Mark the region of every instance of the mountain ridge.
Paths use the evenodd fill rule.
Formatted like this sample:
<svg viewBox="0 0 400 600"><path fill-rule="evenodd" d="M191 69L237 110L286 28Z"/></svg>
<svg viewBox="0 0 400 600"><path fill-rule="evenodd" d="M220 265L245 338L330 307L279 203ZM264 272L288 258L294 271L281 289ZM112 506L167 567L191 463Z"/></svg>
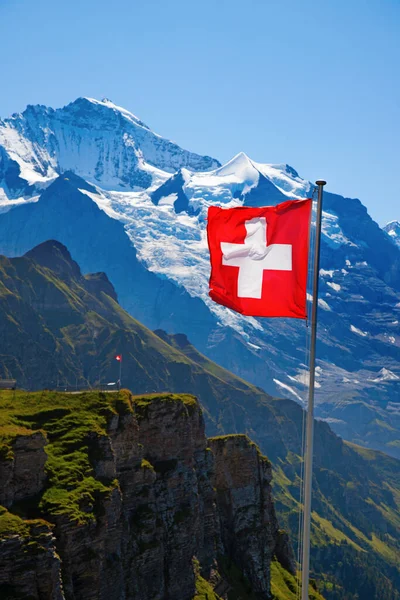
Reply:
<svg viewBox="0 0 400 600"><path fill-rule="evenodd" d="M2 169L0 164L0 179L7 183L6 189L11 199L17 197L21 190L21 181L26 179L27 185L24 191L48 184L59 174L73 169L77 174L101 183L106 187L115 186L122 189L132 186L150 187L153 177L165 178L163 171L172 172L183 166L206 169L219 166L218 161L183 150L176 144L154 133L141 121L130 112L107 101L102 102L82 97L60 109L53 109L39 105L29 105L25 111L0 122L0 146L2 150ZM112 159L113 146L122 148L118 161ZM30 137L36 130L38 136L30 141Z"/></svg>

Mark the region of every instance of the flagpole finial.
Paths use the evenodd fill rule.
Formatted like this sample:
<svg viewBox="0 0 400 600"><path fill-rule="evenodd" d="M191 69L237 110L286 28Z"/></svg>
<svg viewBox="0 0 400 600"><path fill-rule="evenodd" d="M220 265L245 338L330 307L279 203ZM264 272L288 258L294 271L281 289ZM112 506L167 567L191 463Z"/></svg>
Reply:
<svg viewBox="0 0 400 600"><path fill-rule="evenodd" d="M321 180L316 180L315 184L319 186L325 186L327 182L325 180L319 179Z"/></svg>

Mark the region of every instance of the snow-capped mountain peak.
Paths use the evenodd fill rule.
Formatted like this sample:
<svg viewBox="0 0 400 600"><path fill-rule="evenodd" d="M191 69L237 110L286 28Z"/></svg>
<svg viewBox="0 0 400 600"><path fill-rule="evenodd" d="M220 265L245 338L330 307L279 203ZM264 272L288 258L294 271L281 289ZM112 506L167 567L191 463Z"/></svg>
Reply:
<svg viewBox="0 0 400 600"><path fill-rule="evenodd" d="M400 221L394 220L386 224L383 228L386 232L396 244L400 247Z"/></svg>
<svg viewBox="0 0 400 600"><path fill-rule="evenodd" d="M104 114L108 114L110 110L116 114L119 115L128 121L146 129L150 131L150 128L131 112L124 108L113 103L110 99L104 98L100 101L96 99L88 97L84 97L78 99L69 106L82 102L87 102L91 103L95 107L100 109L105 109Z"/></svg>
<svg viewBox="0 0 400 600"><path fill-rule="evenodd" d="M233 176L243 181L243 180L257 178L258 181L259 172L254 165L250 158L243 152L240 152L226 163L212 172L217 176L224 177Z"/></svg>
<svg viewBox="0 0 400 600"><path fill-rule="evenodd" d="M388 369L386 368L382 368L379 372L377 376L373 381L377 383L383 382L398 381L400 380L400 377Z"/></svg>
<svg viewBox="0 0 400 600"><path fill-rule="evenodd" d="M185 171L183 174L185 182L184 191L189 199L206 198L207 196L206 190L213 189L213 197L217 193L222 205L226 204L239 197L245 194L258 185L261 173L254 165L247 155L241 152L234 157L222 166L214 170L207 172L191 172Z"/></svg>
<svg viewBox="0 0 400 600"><path fill-rule="evenodd" d="M213 171L206 173L196 173L194 176L198 181L202 180L212 184L214 177L218 177L220 181L245 184L247 187L247 192L258 184L260 180L260 176L265 178L271 182L283 194L293 198L300 197L305 197L310 193L311 185L309 182L301 178L293 168L286 164L269 164L256 162L249 157L243 152L240 152L226 163Z"/></svg>
<svg viewBox="0 0 400 600"><path fill-rule="evenodd" d="M169 204L175 207L176 212L186 211L190 215L202 213L205 217L205 212L210 204L217 204L227 207L239 205L260 206L267 204L273 205L291 198L302 198L310 196L312 185L308 182L300 178L296 171L287 165L280 165L257 163L247 156L244 152L240 152L223 165L213 170L197 172L184 168L167 180L157 189L152 189L152 201L156 204Z"/></svg>
<svg viewBox="0 0 400 600"><path fill-rule="evenodd" d="M0 199L7 200L30 196L39 188L47 185L61 173L70 170L90 182L100 185L105 189L124 190L128 191L148 188L154 184L159 185L168 178L168 173L173 173L183 167L196 171L207 171L219 167L220 163L211 157L201 156L183 149L176 144L155 133L132 113L106 99L99 101L92 98L80 98L62 108L54 109L40 105L30 106L22 113L0 121L0 186L3 190Z"/></svg>

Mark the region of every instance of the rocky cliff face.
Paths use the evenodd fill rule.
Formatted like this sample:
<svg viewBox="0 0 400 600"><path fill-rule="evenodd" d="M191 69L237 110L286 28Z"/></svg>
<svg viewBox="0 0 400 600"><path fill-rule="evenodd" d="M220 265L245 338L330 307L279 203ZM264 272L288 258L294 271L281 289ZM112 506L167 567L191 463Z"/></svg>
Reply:
<svg viewBox="0 0 400 600"><path fill-rule="evenodd" d="M262 456L255 444L251 443L246 435L234 435L214 438L208 441L214 457L215 470L213 477L217 499L217 505L223 548L230 553L229 558L239 566L247 578L253 583L254 589L262 597L268 597L270 590L270 565L278 545L281 556L285 555L286 566L293 574L296 569L294 558L289 545L286 552L280 552L282 544L273 503L270 483L272 478L271 466L268 460Z"/></svg>
<svg viewBox="0 0 400 600"><path fill-rule="evenodd" d="M0 535L0 598L5 599L45 599L64 600L65 596L62 589L60 559L56 552L55 539L48 525L39 521L31 523L13 535L8 534L2 531ZM0 524L5 514L0 512Z"/></svg>
<svg viewBox="0 0 400 600"><path fill-rule="evenodd" d="M44 449L47 442L43 433L39 431L32 434L28 429L25 434L21 433L13 439L11 452L6 456L6 460L0 460L0 504L7 507L12 506L14 503L39 493L43 486L46 478L44 469L46 460L46 455Z"/></svg>
<svg viewBox="0 0 400 600"><path fill-rule="evenodd" d="M35 399L29 420L35 428L40 420L43 431L31 435L15 433L3 438L0 466L0 489L4 490L1 500L6 509L0 514L0 598L71 599L191 600L196 595L196 581L202 578L210 589L229 590L232 585L223 565L233 564L242 572L255 598L270 599L270 564L275 555L288 570L293 571L295 566L289 544L282 543L271 494L271 468L269 462L246 436L233 435L206 440L201 409L193 396L171 394L135 397L123 392L118 394L102 394L97 407L99 414L106 414L104 425L85 429L85 414L80 414L81 431L71 448L67 446L77 429L67 409L47 409L47 395L31 394ZM81 470L86 456L90 465L89 479L82 489L73 480L62 482L63 468L51 469L62 447L72 473L78 451ZM88 401L85 394L68 396L81 412ZM20 519L15 513L44 518L48 521ZM43 460L46 438L50 441L46 448L49 465Z"/></svg>

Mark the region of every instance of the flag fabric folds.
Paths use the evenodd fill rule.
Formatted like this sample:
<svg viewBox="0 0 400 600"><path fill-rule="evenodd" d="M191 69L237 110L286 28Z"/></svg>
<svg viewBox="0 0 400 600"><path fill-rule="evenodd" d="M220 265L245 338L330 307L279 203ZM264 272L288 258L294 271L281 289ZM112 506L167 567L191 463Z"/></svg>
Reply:
<svg viewBox="0 0 400 600"><path fill-rule="evenodd" d="M278 205L258 208L246 207L238 207L226 209L218 207L210 207L208 211L207 236L210 253L211 270L209 295L216 302L245 315L267 317L289 317L303 319L307 318L306 302L310 223L311 217L312 199L287 201Z"/></svg>

